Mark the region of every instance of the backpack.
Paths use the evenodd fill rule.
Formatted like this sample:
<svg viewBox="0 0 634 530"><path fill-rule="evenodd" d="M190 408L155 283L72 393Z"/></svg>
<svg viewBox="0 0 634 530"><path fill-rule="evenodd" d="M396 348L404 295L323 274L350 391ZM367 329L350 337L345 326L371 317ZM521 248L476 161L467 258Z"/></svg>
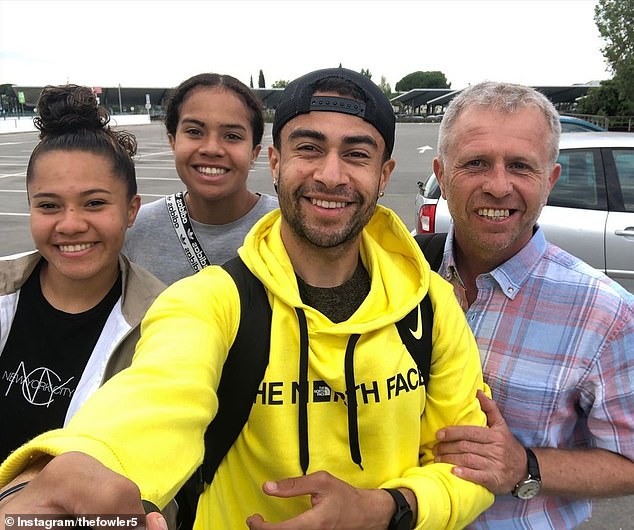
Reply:
<svg viewBox="0 0 634 530"><path fill-rule="evenodd" d="M224 365L217 393L219 405L217 413L205 432L205 452L202 464L179 491L175 498L178 505L177 529L182 530L192 530L198 501L206 484L211 484L214 475L222 460L239 435L246 423L268 363L271 319L271 310L264 286L246 266L239 256L225 263L223 267L232 277L239 291L241 310L239 328ZM431 333L424 333L422 340L415 340L410 331L417 328L419 306L423 329L433 329L433 312L430 299L427 294L418 306L396 324L401 339L416 363L426 386L428 383L432 350ZM446 234L427 234L414 236L433 270L437 270L441 265ZM244 366L249 366L250 370L243 370Z"/></svg>

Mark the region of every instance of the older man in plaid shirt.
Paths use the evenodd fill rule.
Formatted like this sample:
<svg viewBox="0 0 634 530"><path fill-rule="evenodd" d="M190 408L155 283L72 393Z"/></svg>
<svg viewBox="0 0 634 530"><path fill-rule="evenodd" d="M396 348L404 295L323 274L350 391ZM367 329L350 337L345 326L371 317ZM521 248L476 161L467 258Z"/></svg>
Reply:
<svg viewBox="0 0 634 530"><path fill-rule="evenodd" d="M488 82L469 87L453 100L443 120L439 136L439 155L433 166L454 222L447 239L440 274L452 283L479 345L486 383L491 387L493 401L480 392L481 405L488 417L489 428L453 427L438 431L437 461L455 464L454 474L485 486L497 495L495 502L470 528L497 529L563 529L576 527L591 516L591 498L634 494L634 297L609 278L573 256L547 242L536 221L560 172L557 159L560 128L556 110L545 97L529 87Z"/></svg>

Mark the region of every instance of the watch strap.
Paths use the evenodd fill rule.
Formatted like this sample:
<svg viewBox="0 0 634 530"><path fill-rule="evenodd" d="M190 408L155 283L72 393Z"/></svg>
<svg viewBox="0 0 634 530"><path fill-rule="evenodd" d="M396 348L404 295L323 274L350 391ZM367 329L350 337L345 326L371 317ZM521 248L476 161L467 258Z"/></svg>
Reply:
<svg viewBox="0 0 634 530"><path fill-rule="evenodd" d="M396 506L396 510L391 520L387 530L401 530L404 528L410 529L411 527L413 517L413 513L409 504L406 498L398 489L384 488L384 491L386 491L391 495L395 502Z"/></svg>
<svg viewBox="0 0 634 530"><path fill-rule="evenodd" d="M529 448L525 448L527 459L527 463L528 473L531 478L541 482L541 478L539 466L537 458L534 452Z"/></svg>
<svg viewBox="0 0 634 530"><path fill-rule="evenodd" d="M541 487L541 477L537 458L534 452L530 448L525 448L527 467L527 477L516 484L511 493L515 497L524 500L530 500L540 493Z"/></svg>

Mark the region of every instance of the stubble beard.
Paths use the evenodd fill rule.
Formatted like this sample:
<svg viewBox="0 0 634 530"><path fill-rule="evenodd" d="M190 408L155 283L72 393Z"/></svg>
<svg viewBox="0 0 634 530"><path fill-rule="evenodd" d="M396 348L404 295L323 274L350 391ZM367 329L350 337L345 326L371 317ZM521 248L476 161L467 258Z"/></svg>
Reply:
<svg viewBox="0 0 634 530"><path fill-rule="evenodd" d="M348 221L342 227L317 226L313 225L308 221L306 213L302 209L303 196L310 190L323 192L324 188L318 184L312 187L302 186L293 191L287 189L281 174L278 183L278 199L282 216L291 229L298 237L319 248L332 248L349 243L355 240L369 221L374 213L378 194L372 203L366 200L362 195L357 192L352 193L355 211ZM350 198L351 193L346 193L345 197Z"/></svg>

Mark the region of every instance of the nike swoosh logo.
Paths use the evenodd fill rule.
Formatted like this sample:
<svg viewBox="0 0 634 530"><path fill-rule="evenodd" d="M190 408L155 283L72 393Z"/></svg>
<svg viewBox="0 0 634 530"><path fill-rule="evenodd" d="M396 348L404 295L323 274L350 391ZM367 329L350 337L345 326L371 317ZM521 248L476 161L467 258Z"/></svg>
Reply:
<svg viewBox="0 0 634 530"><path fill-rule="evenodd" d="M420 303L417 308L417 325L415 330L409 329L410 332L414 338L414 339L419 340L421 339L423 331L422 326L422 320L421 316Z"/></svg>

